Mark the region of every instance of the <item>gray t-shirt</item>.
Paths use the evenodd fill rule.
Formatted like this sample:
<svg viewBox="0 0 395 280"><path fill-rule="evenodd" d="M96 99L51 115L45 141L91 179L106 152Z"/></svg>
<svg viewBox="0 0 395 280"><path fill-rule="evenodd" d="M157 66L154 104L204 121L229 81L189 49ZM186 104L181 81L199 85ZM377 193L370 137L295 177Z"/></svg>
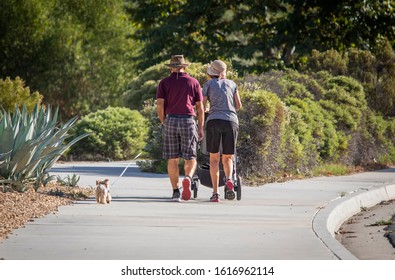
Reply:
<svg viewBox="0 0 395 280"><path fill-rule="evenodd" d="M237 87L234 81L227 79L223 79L213 78L204 84L202 92L204 97L205 95L210 103L209 117L208 115L207 121L214 119L218 119L230 121L234 122L238 124L238 118L236 113L234 97L237 91Z"/></svg>

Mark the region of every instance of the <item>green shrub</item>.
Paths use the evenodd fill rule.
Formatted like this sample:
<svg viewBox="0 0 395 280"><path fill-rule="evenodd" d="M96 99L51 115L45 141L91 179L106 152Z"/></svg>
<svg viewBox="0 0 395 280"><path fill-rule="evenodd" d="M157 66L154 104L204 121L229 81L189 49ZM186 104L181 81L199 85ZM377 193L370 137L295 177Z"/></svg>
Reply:
<svg viewBox="0 0 395 280"><path fill-rule="evenodd" d="M123 93L124 103L127 107L134 109L142 109L144 102L149 99L156 99L156 92L159 82L170 74L169 68L165 64L169 62L167 61L150 67L141 73L138 77L134 78L128 86L128 89ZM190 75L198 80L201 86L209 79L208 75L206 73L209 64L196 63L192 63L189 67L186 68L186 72ZM227 78L235 80L237 77L237 73L232 67L231 63L227 62L228 67L227 74Z"/></svg>
<svg viewBox="0 0 395 280"><path fill-rule="evenodd" d="M374 73L377 62L376 56L369 51L352 48L345 53L348 57L348 64L347 66L348 70L345 74L351 74L352 72L352 77L359 81L365 86L365 90L367 86L374 86L376 78Z"/></svg>
<svg viewBox="0 0 395 280"><path fill-rule="evenodd" d="M333 76L329 71L320 71L316 73L299 73L293 70L286 69L282 71L273 71L257 76L247 76L239 82L244 108L239 114L240 124L240 155L243 175L252 178L271 178L286 173L293 173L310 174L315 167L324 164L338 163L349 165L367 165L373 161L381 163L388 162L394 158L394 139L395 125L393 120L388 120L375 114L367 105L364 89L360 83L351 77L341 76ZM275 120L276 104L282 104L283 117Z"/></svg>
<svg viewBox="0 0 395 280"><path fill-rule="evenodd" d="M363 112L367 109L367 105L364 93L363 88L357 81L351 78L342 76L336 77L326 77L321 82L326 90L325 99L320 100L320 105L331 114L336 123L338 130L341 130L348 134L356 131L360 123Z"/></svg>
<svg viewBox="0 0 395 280"><path fill-rule="evenodd" d="M115 107L109 107L106 109L91 113L83 117L76 125L73 133L78 135L87 132L91 132L91 135L81 141L71 149L70 154L77 159L94 160L108 159L113 160L125 160L133 157L140 153L145 144L145 139L148 127L147 121L138 111L125 108Z"/></svg>
<svg viewBox="0 0 395 280"><path fill-rule="evenodd" d="M344 75L355 79L360 82L364 89L366 97L366 101L369 107L387 117L391 117L395 116L395 54L393 48L388 40L382 40L373 52L351 48L342 53L337 51L332 50L323 52L313 51L306 64L306 69L311 73L316 73L320 71L327 71L334 76Z"/></svg>
<svg viewBox="0 0 395 280"><path fill-rule="evenodd" d="M321 89L315 85L316 90L312 90L313 86L314 87L313 83L314 79L306 75L301 74L296 71L290 70L286 70L283 75L279 82L281 86L281 93L282 98L291 97L302 99L306 98L311 99L316 99L320 98L323 94Z"/></svg>
<svg viewBox="0 0 395 280"><path fill-rule="evenodd" d="M257 177L269 179L275 176L275 172L284 168L284 158L282 157L283 141L283 136L287 117L286 108L279 98L273 93L263 90L255 91L240 91L241 98L244 105L242 109L239 113L239 118L240 126L239 130L238 151L242 175L246 177Z"/></svg>
<svg viewBox="0 0 395 280"><path fill-rule="evenodd" d="M144 148L144 152L149 159L137 161L138 166L145 172L166 173L167 171L167 161L162 158L162 145L163 141L162 134L162 127L159 120L158 115L157 117L156 103L153 99L149 99L144 102L143 108L141 112L143 116L147 119L150 124L147 135L147 139L146 144Z"/></svg>
<svg viewBox="0 0 395 280"><path fill-rule="evenodd" d="M34 108L36 104L41 104L44 97L37 92L31 93L29 87L25 87L24 81L17 76L15 80L11 80L8 76L5 80L0 79L0 109L1 109L7 112L13 112L17 105L21 110L24 104L30 113Z"/></svg>
<svg viewBox="0 0 395 280"><path fill-rule="evenodd" d="M281 98L283 98L285 94L283 90L283 86L279 82L286 73L283 71L272 71L264 73L258 75L248 75L239 80L239 88L243 90L248 91L265 90L276 94Z"/></svg>
<svg viewBox="0 0 395 280"><path fill-rule="evenodd" d="M359 146L356 152L362 159L362 164L368 164L373 162L385 165L395 163L395 135L394 131L395 123L395 119L385 119L381 116L377 115L376 116L372 110L368 110L364 113L363 120L360 128L362 132L361 137L363 139L358 141Z"/></svg>
<svg viewBox="0 0 395 280"><path fill-rule="evenodd" d="M327 70L333 75L337 76L338 75L344 75L348 73L347 67L348 57L333 49L322 52L316 51L318 50L313 50L307 62L307 68L313 72L317 72L323 70Z"/></svg>
<svg viewBox="0 0 395 280"><path fill-rule="evenodd" d="M378 49L376 52L376 56L377 62L374 74L376 74L377 79L373 85L367 93L369 97L370 102L370 106L375 110L382 113L384 116L391 117L395 117L395 53L389 42L385 41Z"/></svg>
<svg viewBox="0 0 395 280"><path fill-rule="evenodd" d="M249 75L240 80L240 88L251 91L262 89L272 92L282 99L287 97L306 98L317 100L322 99L326 92L320 83L310 75L300 73L294 70L286 69L283 71L272 71L258 75Z"/></svg>
<svg viewBox="0 0 395 280"><path fill-rule="evenodd" d="M134 109L141 109L145 100L155 98L157 86L161 80L169 74L169 68L162 63L150 67L144 71L138 76L132 80L128 86L128 89L123 93L124 103L127 107Z"/></svg>
<svg viewBox="0 0 395 280"><path fill-rule="evenodd" d="M328 112L321 107L319 103L310 99L286 98L285 102L291 111L290 118L290 124L289 129L293 130L295 135L297 135L300 143L303 147L303 154L305 168L309 169L313 166L318 164L322 160L334 160L338 158L339 141L333 118Z"/></svg>
<svg viewBox="0 0 395 280"><path fill-rule="evenodd" d="M365 94L362 85L356 80L350 77L341 76L337 76L323 81L324 86L326 90L330 91L330 94L326 94L326 98L335 101L336 103L340 103L360 108L361 109L366 109L367 105Z"/></svg>

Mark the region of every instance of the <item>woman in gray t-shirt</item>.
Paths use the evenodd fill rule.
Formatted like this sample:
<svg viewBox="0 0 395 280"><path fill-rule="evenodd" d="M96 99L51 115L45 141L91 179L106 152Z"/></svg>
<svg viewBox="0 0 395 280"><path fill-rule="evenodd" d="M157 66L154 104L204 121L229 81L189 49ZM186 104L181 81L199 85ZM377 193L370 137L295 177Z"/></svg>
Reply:
<svg viewBox="0 0 395 280"><path fill-rule="evenodd" d="M235 198L234 187L234 182L232 181L233 165L233 155L234 157L238 131L238 119L236 111L240 109L242 105L238 91L235 82L226 78L226 72L227 66L222 60L215 60L207 70L208 75L212 78L203 85L203 103L206 110L208 100L209 104L209 114L206 123L206 134L207 150L210 154L210 173L213 189L213 194L209 201L216 202L220 202L218 189L219 183L219 164L221 155L220 147L222 143L222 162L226 178L225 189L226 187L225 198L231 200Z"/></svg>

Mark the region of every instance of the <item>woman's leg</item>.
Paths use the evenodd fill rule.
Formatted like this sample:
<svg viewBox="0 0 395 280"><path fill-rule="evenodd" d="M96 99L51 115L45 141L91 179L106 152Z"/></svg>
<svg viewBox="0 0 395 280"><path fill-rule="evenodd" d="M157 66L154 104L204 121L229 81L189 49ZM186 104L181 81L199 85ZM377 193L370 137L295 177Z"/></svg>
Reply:
<svg viewBox="0 0 395 280"><path fill-rule="evenodd" d="M220 193L218 192L219 182L219 168L220 154L219 152L217 153L210 153L210 173L212 184L213 189L213 193Z"/></svg>
<svg viewBox="0 0 395 280"><path fill-rule="evenodd" d="M223 154L222 157L222 162L226 179L232 179L233 171L233 155L231 154Z"/></svg>

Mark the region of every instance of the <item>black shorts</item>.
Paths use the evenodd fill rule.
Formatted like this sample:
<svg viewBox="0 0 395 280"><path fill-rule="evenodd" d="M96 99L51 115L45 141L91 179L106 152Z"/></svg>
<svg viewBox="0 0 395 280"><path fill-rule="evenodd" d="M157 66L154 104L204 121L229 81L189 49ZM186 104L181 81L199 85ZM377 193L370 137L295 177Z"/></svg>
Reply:
<svg viewBox="0 0 395 280"><path fill-rule="evenodd" d="M220 146L222 143L222 149L221 153L229 155L231 154L235 154L235 149L238 133L238 124L234 122L230 121L223 120L217 119L209 120L206 125L206 133L207 151L210 153L216 153L220 152Z"/></svg>

